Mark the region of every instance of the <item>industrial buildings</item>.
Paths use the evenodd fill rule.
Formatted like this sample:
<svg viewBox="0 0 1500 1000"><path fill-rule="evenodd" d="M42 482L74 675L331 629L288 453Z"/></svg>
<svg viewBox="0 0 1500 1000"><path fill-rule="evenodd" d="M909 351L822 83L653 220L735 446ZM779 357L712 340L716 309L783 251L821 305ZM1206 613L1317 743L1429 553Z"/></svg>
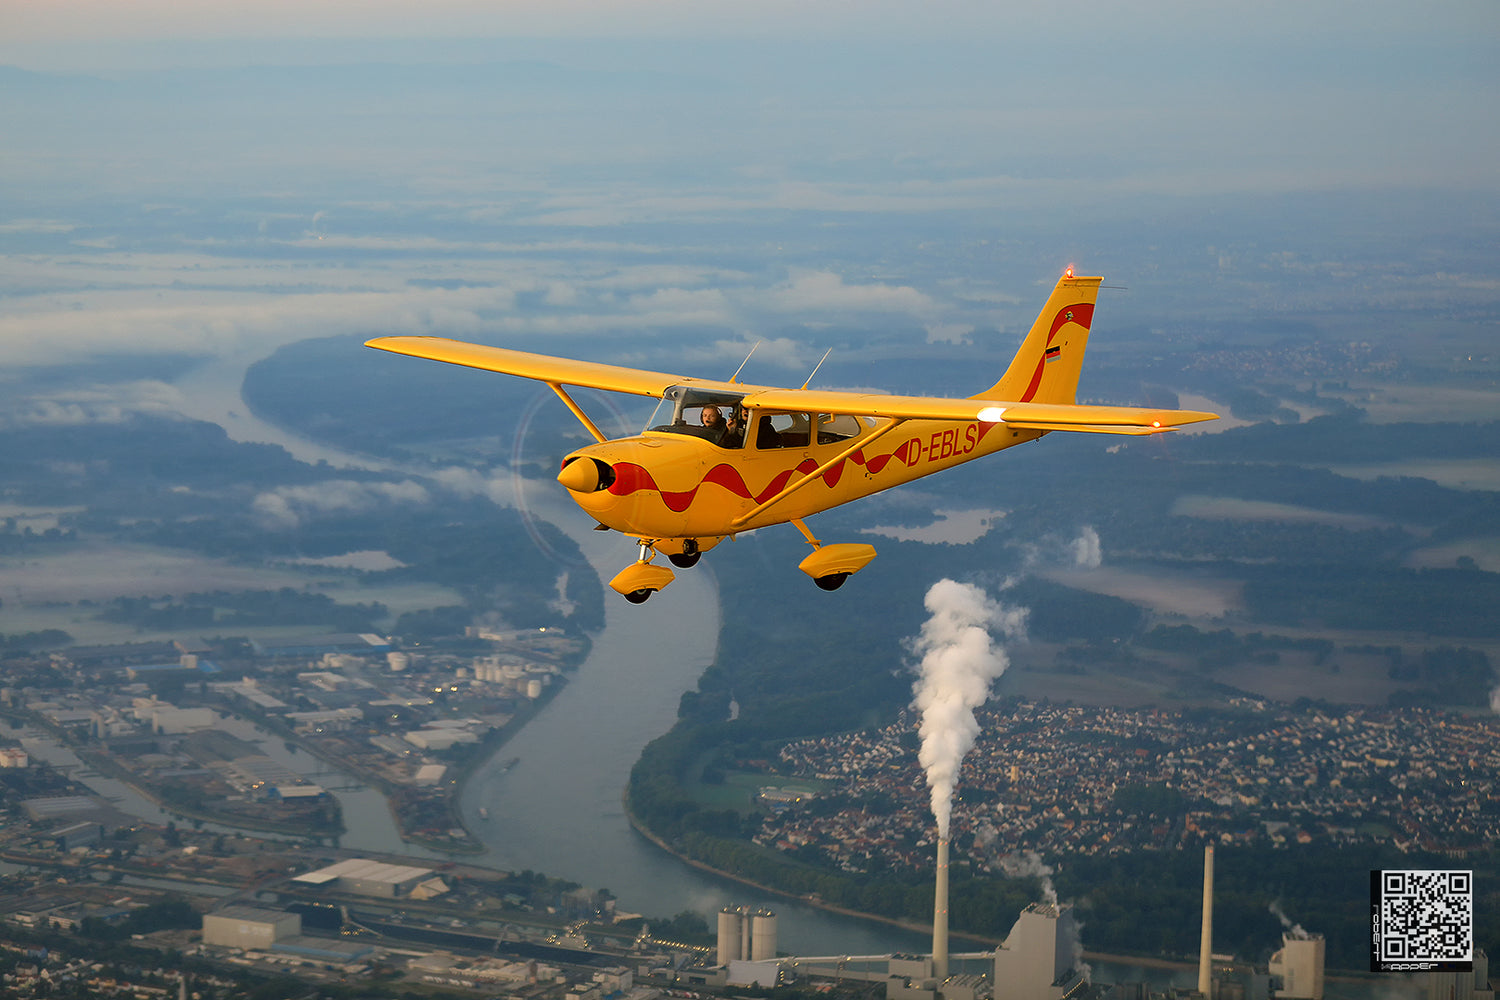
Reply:
<svg viewBox="0 0 1500 1000"><path fill-rule="evenodd" d="M267 950L279 940L301 934L301 918L300 914L245 906L236 906L203 916L202 937L204 944L251 950Z"/></svg>
<svg viewBox="0 0 1500 1000"><path fill-rule="evenodd" d="M1282 986L1274 992L1276 997L1291 1000L1322 1000L1324 993L1324 976L1325 942L1322 935L1306 933L1299 928L1283 934L1283 947L1272 955L1268 969L1273 979L1279 978Z"/></svg>
<svg viewBox="0 0 1500 1000"><path fill-rule="evenodd" d="M720 912L718 919L718 952L721 965L735 960L758 961L775 958L777 953L777 919L775 914L764 909L752 911L744 907L735 909L727 908Z"/></svg>
<svg viewBox="0 0 1500 1000"><path fill-rule="evenodd" d="M273 953L328 963L348 965L359 962L373 954L375 949L367 943L334 939L309 937L302 934L301 916L297 913L246 906L231 906L217 912L205 914L202 919L202 940L205 945L232 948L240 951Z"/></svg>
<svg viewBox="0 0 1500 1000"><path fill-rule="evenodd" d="M993 983L1005 985L1003 1000L1061 1000L1087 984L1078 967L1081 948L1076 922L1069 904L1032 903L1022 911L1003 944L995 951Z"/></svg>
<svg viewBox="0 0 1500 1000"><path fill-rule="evenodd" d="M1487 954L1482 948L1475 948L1473 954L1473 969L1469 972L1428 972L1424 983L1423 1000L1495 1000L1495 992L1489 980L1489 967Z"/></svg>
<svg viewBox="0 0 1500 1000"><path fill-rule="evenodd" d="M428 898L448 892L448 887L431 869L389 864L372 860L355 858L297 876L291 881L309 886L320 886L336 892L383 898Z"/></svg>

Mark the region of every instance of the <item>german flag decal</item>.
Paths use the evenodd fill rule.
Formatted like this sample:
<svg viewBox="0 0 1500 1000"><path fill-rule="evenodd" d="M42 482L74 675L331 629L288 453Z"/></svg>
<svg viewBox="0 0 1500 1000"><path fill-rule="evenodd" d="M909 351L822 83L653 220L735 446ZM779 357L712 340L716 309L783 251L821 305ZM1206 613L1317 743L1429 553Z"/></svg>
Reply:
<svg viewBox="0 0 1500 1000"><path fill-rule="evenodd" d="M1061 350L1060 346L1054 346L1046 349L1044 357L1045 361L1049 363L1058 359L1061 354Z"/></svg>

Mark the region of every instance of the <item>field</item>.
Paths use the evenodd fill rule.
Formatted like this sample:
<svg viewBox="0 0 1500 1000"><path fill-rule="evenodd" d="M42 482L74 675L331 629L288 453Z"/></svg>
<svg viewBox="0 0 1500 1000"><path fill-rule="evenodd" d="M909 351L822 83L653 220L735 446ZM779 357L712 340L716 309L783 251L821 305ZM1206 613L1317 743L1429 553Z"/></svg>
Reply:
<svg viewBox="0 0 1500 1000"><path fill-rule="evenodd" d="M1050 570L1040 574L1050 581L1075 589L1121 598L1160 614L1205 620L1217 620L1242 609L1239 583L1233 580L1194 573L1164 571L1159 569L1139 570L1106 565L1097 568Z"/></svg>
<svg viewBox="0 0 1500 1000"><path fill-rule="evenodd" d="M325 595L343 604L380 602L391 610L390 624L403 612L463 603L460 596L447 588L421 582L367 583L357 574L320 565L249 566L182 552L129 545L97 543L52 556L0 559L0 633L22 633L54 628L68 632L80 644L96 644L178 638L182 630L159 632L139 631L134 625L98 620L96 606L118 597L182 595L211 591L274 590L287 587ZM315 626L275 627L237 626L232 633L250 638L328 631Z"/></svg>

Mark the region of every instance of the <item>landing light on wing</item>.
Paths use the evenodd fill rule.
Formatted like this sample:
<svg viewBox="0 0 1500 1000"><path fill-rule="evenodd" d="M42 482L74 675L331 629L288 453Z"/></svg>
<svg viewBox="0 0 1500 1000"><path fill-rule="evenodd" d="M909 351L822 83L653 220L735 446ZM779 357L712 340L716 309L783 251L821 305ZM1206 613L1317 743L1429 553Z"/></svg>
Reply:
<svg viewBox="0 0 1500 1000"><path fill-rule="evenodd" d="M985 407L978 412L977 420L988 423L999 423L1002 419L1006 408L1000 407Z"/></svg>

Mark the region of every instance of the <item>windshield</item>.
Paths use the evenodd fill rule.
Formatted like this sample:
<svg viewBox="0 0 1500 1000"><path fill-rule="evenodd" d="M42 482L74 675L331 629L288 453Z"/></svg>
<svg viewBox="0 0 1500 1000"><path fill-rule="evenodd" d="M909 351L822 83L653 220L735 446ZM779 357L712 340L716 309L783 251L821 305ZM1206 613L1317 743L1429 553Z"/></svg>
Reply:
<svg viewBox="0 0 1500 1000"><path fill-rule="evenodd" d="M743 444L743 411L740 405L743 395L674 385L667 389L645 429L650 431L680 434L702 438L720 446L736 448Z"/></svg>

